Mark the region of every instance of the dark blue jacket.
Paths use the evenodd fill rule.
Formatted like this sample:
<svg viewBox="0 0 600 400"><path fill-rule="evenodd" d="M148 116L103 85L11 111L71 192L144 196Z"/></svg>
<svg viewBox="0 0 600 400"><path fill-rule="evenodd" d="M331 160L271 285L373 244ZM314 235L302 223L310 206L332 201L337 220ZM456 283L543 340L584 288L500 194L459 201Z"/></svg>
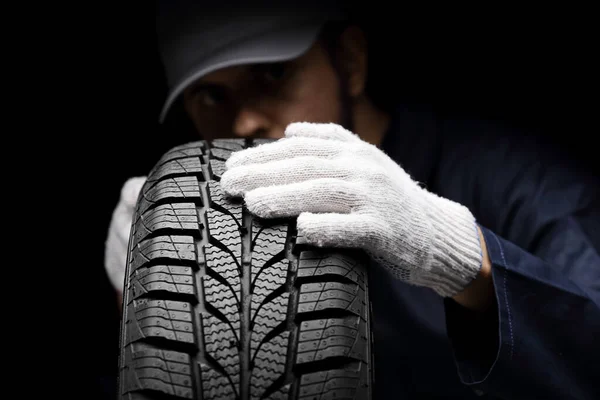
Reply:
<svg viewBox="0 0 600 400"><path fill-rule="evenodd" d="M382 144L382 149L431 191L465 205L473 212L483 232L491 261L496 300L494 311L482 315L466 310L451 300L444 300L429 289L410 286L394 279L381 267L371 268L370 291L373 304L375 372L375 399L441 398L564 399L600 399L600 180L589 172L570 164L562 154L536 137L515 133L481 121L464 121L435 118L427 112L399 109Z"/></svg>

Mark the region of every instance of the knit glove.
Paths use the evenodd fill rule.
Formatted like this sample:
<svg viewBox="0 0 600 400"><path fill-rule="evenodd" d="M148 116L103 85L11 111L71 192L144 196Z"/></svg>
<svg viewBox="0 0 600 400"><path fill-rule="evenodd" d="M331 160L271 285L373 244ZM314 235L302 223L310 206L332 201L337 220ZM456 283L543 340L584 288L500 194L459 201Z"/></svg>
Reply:
<svg viewBox="0 0 600 400"><path fill-rule="evenodd" d="M128 179L121 189L120 197L117 205L113 212L109 226L107 238L105 242L105 253L104 264L106 272L112 285L119 294L122 294L124 283L124 277L126 266L128 245L133 216L138 196L146 180L146 177L136 177Z"/></svg>
<svg viewBox="0 0 600 400"><path fill-rule="evenodd" d="M427 191L416 182L395 162L375 146L361 140L358 136L334 124L295 123L288 126L283 139L233 153L226 164L226 170L221 179L222 189L231 196L242 196L250 212L262 218L297 217L298 234L304 236L307 243L321 247L361 248L389 270L393 276L413 285L429 287L442 296L451 297L464 289L477 275L481 267L482 253L475 218L466 207Z"/></svg>

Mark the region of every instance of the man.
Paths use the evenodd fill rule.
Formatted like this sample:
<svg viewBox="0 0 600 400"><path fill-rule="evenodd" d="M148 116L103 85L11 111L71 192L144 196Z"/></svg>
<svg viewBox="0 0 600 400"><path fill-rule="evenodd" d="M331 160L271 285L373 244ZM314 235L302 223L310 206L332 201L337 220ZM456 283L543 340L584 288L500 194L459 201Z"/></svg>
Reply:
<svg viewBox="0 0 600 400"><path fill-rule="evenodd" d="M598 339L600 332L599 180L571 167L542 146L479 121L445 120L400 106L391 114L377 107L366 93L368 42L359 28L341 23L324 23L338 18L324 9L299 11L288 8L267 13L228 6L227 12L170 1L159 9L159 40L171 91L161 115L163 122L174 108L181 106L203 139L223 137L261 137L281 140L233 154L221 182L226 193L243 197L249 209L261 217L298 216L298 231L316 246L363 247L373 258L371 287L375 345L375 398L479 398L594 398L598 393ZM145 178L140 176L126 183L112 222L107 243L107 268L118 291L122 288L125 253L135 199Z"/></svg>

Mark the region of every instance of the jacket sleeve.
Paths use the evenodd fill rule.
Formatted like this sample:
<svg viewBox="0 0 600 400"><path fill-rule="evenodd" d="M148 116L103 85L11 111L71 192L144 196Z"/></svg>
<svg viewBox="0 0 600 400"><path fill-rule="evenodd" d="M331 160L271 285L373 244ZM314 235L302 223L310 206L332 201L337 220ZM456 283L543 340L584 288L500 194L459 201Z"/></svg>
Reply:
<svg viewBox="0 0 600 400"><path fill-rule="evenodd" d="M449 298L445 300L447 329L459 375L463 383L469 385L479 394L488 394L494 398L519 399L546 398L577 399L600 398L600 243L600 182L597 178L568 159L564 153L535 137L506 133L483 122L460 123L449 122L442 125L441 160L436 170L436 186L441 195L455 200L469 207L478 219L490 256L495 294L495 307L481 315L463 308Z"/></svg>

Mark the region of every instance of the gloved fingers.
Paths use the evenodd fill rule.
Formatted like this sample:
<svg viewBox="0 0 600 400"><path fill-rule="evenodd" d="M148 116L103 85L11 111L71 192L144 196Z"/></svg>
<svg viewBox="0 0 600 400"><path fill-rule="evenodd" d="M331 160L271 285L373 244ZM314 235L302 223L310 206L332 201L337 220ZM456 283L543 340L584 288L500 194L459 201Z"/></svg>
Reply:
<svg viewBox="0 0 600 400"><path fill-rule="evenodd" d="M127 258L127 252L131 227L136 203L141 190L147 178L144 176L130 178L122 185L119 201L112 214L105 242L104 263L105 269L112 285L117 291L122 291Z"/></svg>
<svg viewBox="0 0 600 400"><path fill-rule="evenodd" d="M127 259L127 247L128 243L125 243L121 238L120 232L111 232L106 240L105 244L104 267L110 281L114 289L121 291L123 290L124 279Z"/></svg>
<svg viewBox="0 0 600 400"><path fill-rule="evenodd" d="M126 181L122 187L121 192L121 197L120 201L124 204L129 207L134 208L138 198L140 192L143 186L146 181L147 177L143 176L137 177L130 178Z"/></svg>
<svg viewBox="0 0 600 400"><path fill-rule="evenodd" d="M324 213L320 214L307 212L299 215L297 222L298 235L304 237L309 244L321 247L359 248L368 250L376 244L378 239L381 235L377 227L379 226L378 222L371 217L363 214L354 214Z"/></svg>
<svg viewBox="0 0 600 400"><path fill-rule="evenodd" d="M267 163L255 164L232 168L224 173L221 178L221 186L226 194L233 196L239 196L260 187L264 187L284 185L319 179L330 178L345 179L352 175L353 171L347 164L334 162L329 160L312 157L299 157L294 159L273 161Z"/></svg>
<svg viewBox="0 0 600 400"><path fill-rule="evenodd" d="M247 193L245 199L246 205L250 212L260 217L266 218L294 217L304 212L325 213L349 213L360 206L365 200L361 193L362 189L358 184L337 179L325 178L279 186L261 187Z"/></svg>
<svg viewBox="0 0 600 400"><path fill-rule="evenodd" d="M355 142L360 141L358 136L339 125L331 123L320 123L299 122L288 125L285 131L285 136L289 138L294 137L299 137L316 138L330 140L336 140L346 142Z"/></svg>
<svg viewBox="0 0 600 400"><path fill-rule="evenodd" d="M114 211L111 219L105 244L104 263L105 269L112 284L115 289L121 290L122 288L127 259L127 251L134 209L122 200L117 206Z"/></svg>
<svg viewBox="0 0 600 400"><path fill-rule="evenodd" d="M301 157L314 157L328 159L334 158L347 151L347 145L338 141L328 140L315 138L297 137L291 138L284 138L277 141L238 151L232 154L226 162L227 169L229 169L250 164L258 164Z"/></svg>

